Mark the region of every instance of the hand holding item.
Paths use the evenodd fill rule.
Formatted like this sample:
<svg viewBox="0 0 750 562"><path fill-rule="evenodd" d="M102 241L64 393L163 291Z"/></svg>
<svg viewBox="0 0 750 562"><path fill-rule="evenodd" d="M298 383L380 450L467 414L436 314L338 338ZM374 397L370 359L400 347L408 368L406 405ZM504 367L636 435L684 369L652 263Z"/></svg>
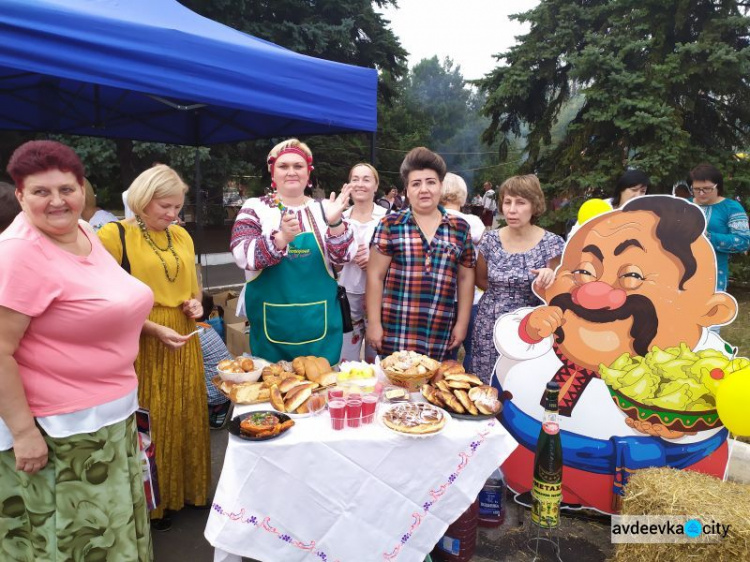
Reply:
<svg viewBox="0 0 750 562"><path fill-rule="evenodd" d="M16 469L30 474L34 474L43 468L48 463L48 449L45 441L39 430L36 426L32 426L28 431L14 438L13 449L16 460Z"/></svg>
<svg viewBox="0 0 750 562"><path fill-rule="evenodd" d="M553 283L554 279L554 271L549 268L541 268L539 269L532 269L531 273L535 275L534 286L535 289L546 289Z"/></svg>
<svg viewBox="0 0 750 562"><path fill-rule="evenodd" d="M534 310L528 317L528 321L526 325L526 333L532 340L539 341L552 335L558 328L564 324L563 313L560 307L548 306L543 306Z"/></svg>
<svg viewBox="0 0 750 562"><path fill-rule="evenodd" d="M196 299L190 299L183 302L182 309L184 314L189 318L195 319L203 317L203 310L202 303Z"/></svg>
<svg viewBox="0 0 750 562"><path fill-rule="evenodd" d="M350 197L353 188L351 184L344 184L341 191L337 197L334 191L332 192L329 199L329 203L326 207L326 222L334 228L339 225L342 218L342 213L349 207Z"/></svg>
<svg viewBox="0 0 750 562"><path fill-rule="evenodd" d="M295 238L297 234L301 233L301 226L297 214L292 211L282 213L280 228L280 241L282 245L279 249L283 249L285 247Z"/></svg>
<svg viewBox="0 0 750 562"><path fill-rule="evenodd" d="M161 325L157 325L154 335L165 345L169 348L174 350L184 346L186 342L190 339L190 335L185 336L168 327Z"/></svg>

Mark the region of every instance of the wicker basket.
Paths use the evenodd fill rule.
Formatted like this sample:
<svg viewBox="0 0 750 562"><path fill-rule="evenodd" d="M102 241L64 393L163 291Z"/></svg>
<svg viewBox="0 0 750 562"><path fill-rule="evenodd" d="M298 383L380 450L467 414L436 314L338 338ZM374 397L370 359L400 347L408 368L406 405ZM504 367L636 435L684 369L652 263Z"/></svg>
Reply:
<svg viewBox="0 0 750 562"><path fill-rule="evenodd" d="M423 384L424 384L435 374L436 370L429 371L423 374L405 374L400 372L396 372L383 368L384 372L391 383L397 386L405 388L410 392L418 392Z"/></svg>

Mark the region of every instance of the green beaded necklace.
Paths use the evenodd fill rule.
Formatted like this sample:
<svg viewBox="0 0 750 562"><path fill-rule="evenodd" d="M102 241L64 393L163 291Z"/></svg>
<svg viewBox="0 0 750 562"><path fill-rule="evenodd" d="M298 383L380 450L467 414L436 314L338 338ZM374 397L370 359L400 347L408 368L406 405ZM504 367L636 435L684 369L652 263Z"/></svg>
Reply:
<svg viewBox="0 0 750 562"><path fill-rule="evenodd" d="M168 227L165 230L167 241L167 247L162 249L155 242L151 237L146 226L146 225L139 215L136 215L136 221L140 229L143 236L161 262L167 279L171 283L175 283L180 271L180 260L174 248L172 237ZM176 261L176 269L174 277L170 277L166 261L160 253L170 251Z"/></svg>

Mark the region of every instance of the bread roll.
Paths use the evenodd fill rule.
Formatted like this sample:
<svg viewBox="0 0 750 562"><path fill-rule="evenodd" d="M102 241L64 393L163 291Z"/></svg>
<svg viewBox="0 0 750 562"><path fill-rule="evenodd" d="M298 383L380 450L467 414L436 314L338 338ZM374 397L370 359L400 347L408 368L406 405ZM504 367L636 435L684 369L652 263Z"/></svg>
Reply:
<svg viewBox="0 0 750 562"><path fill-rule="evenodd" d="M281 380L279 384L279 390L284 394L288 393L291 389L298 385L303 384L300 380L293 376L289 376Z"/></svg>
<svg viewBox="0 0 750 562"><path fill-rule="evenodd" d="M307 379L314 382L318 382L320 374L322 374L322 371L320 371L315 357L309 356L311 357L305 357L304 360L305 375Z"/></svg>
<svg viewBox="0 0 750 562"><path fill-rule="evenodd" d="M297 410L303 403L309 399L312 393L311 389L308 386L300 391L295 393L291 399L285 399L285 407L287 412L293 412Z"/></svg>
<svg viewBox="0 0 750 562"><path fill-rule="evenodd" d="M292 361L292 365L293 369L296 374L304 376L305 375L305 371L304 358L298 357Z"/></svg>
<svg viewBox="0 0 750 562"><path fill-rule="evenodd" d="M260 394L262 387L262 383L253 382L255 383L235 384L233 386L230 393L230 397L235 403L242 404L252 404L260 401Z"/></svg>
<svg viewBox="0 0 750 562"><path fill-rule="evenodd" d="M309 406L312 399L312 395L311 397L307 399L304 403L299 406L296 411L297 414L306 414L310 413L310 408Z"/></svg>
<svg viewBox="0 0 750 562"><path fill-rule="evenodd" d="M277 410L281 412L285 412L285 406L283 397L278 385L273 385L270 389L270 402L273 407Z"/></svg>
<svg viewBox="0 0 750 562"><path fill-rule="evenodd" d="M332 385L337 383L338 379L338 374L335 372L325 372L327 373L321 374L317 382L322 386L327 386Z"/></svg>
<svg viewBox="0 0 750 562"><path fill-rule="evenodd" d="M440 398L444 401L446 406L451 410L455 412L463 415L466 411L459 400L452 392L439 391Z"/></svg>
<svg viewBox="0 0 750 562"><path fill-rule="evenodd" d="M437 373L443 374L451 374L464 373L465 371L462 365L455 360L447 360L442 362L438 368Z"/></svg>
<svg viewBox="0 0 750 562"><path fill-rule="evenodd" d="M244 372L248 372L253 371L255 367L252 359L246 357L242 357L244 358L238 359L240 367Z"/></svg>
<svg viewBox="0 0 750 562"><path fill-rule="evenodd" d="M452 389L465 389L467 390L471 388L471 386L468 382L464 382L453 380L446 378L445 381L448 386Z"/></svg>
<svg viewBox="0 0 750 562"><path fill-rule="evenodd" d="M483 385L481 386L475 387L469 390L468 394L470 399L475 402L481 399L490 400L494 400L498 399L498 390L495 388L488 385Z"/></svg>
<svg viewBox="0 0 750 562"><path fill-rule="evenodd" d="M499 400L495 399L488 400L481 399L474 402L477 408L481 413L490 415L499 413L502 409L502 405Z"/></svg>
<svg viewBox="0 0 750 562"><path fill-rule="evenodd" d="M459 400L464 408L472 415L478 415L478 411L476 406L474 404L470 399L466 391L458 389L454 390L454 394Z"/></svg>
<svg viewBox="0 0 750 562"><path fill-rule="evenodd" d="M307 381L309 382L303 382L289 390L284 396L284 400L292 400L296 395L298 393L306 389L310 389L312 391L314 383Z"/></svg>
<svg viewBox="0 0 750 562"><path fill-rule="evenodd" d="M327 373L332 371L332 367L327 359L322 357L316 357L315 360L317 366L320 373Z"/></svg>
<svg viewBox="0 0 750 562"><path fill-rule="evenodd" d="M454 381L467 383L474 386L479 386L483 384L481 380L477 376L473 374L463 373L452 374L447 372L444 376L446 381Z"/></svg>
<svg viewBox="0 0 750 562"><path fill-rule="evenodd" d="M235 361L228 359L227 359L220 361L217 365L217 369L223 371L228 371L229 368L233 366L234 362Z"/></svg>

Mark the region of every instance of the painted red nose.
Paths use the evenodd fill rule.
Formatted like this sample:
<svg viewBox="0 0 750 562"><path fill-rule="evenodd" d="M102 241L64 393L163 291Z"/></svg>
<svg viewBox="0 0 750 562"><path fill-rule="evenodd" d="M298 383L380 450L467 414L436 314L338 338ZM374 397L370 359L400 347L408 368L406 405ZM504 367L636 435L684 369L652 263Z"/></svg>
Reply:
<svg viewBox="0 0 750 562"><path fill-rule="evenodd" d="M588 309L594 310L605 309L615 310L624 304L626 300L626 292L620 289L614 289L606 283L599 281L595 281L583 285L573 290L571 296L574 303Z"/></svg>

